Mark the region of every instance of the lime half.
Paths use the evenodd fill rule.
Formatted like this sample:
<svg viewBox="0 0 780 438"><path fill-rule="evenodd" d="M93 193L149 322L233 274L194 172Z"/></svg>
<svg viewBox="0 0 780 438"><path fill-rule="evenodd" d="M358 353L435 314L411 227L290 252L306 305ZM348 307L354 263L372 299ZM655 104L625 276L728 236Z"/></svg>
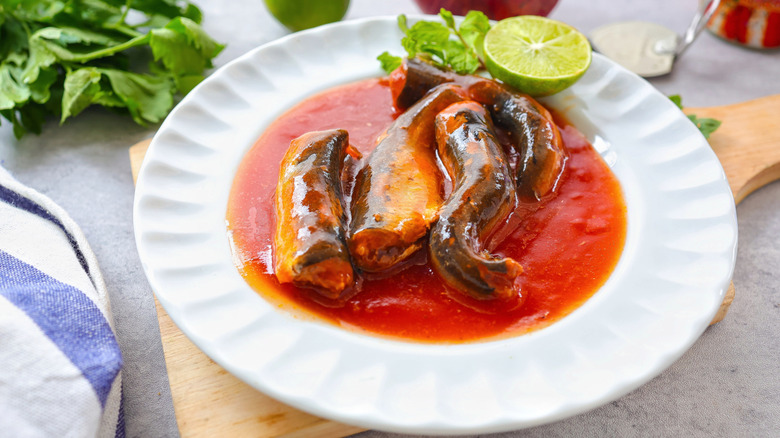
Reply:
<svg viewBox="0 0 780 438"><path fill-rule="evenodd" d="M484 41L484 50L486 65L492 76L532 96L544 96L559 92L573 84L585 73L591 62L591 47L586 37L574 28L561 22L543 17L526 15L510 18L501 21L489 30Z"/></svg>
<svg viewBox="0 0 780 438"><path fill-rule="evenodd" d="M341 20L346 14L349 4L349 0L265 0L265 3L270 13L282 24L289 29L294 32Z"/></svg>

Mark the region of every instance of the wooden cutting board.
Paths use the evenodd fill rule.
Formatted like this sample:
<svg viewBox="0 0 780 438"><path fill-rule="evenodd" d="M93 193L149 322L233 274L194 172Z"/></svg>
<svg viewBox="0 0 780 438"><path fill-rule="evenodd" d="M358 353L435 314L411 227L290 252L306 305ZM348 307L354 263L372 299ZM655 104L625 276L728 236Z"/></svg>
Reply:
<svg viewBox="0 0 780 438"><path fill-rule="evenodd" d="M156 300L160 329L175 411L180 432L183 437L239 436L270 437L340 437L359 432L364 429L323 419L304 413L270 398L234 377L202 353L175 325ZM722 163L737 203L759 187L780 178L780 133L777 116L780 112L780 94L739 104L718 107L686 109L686 113L719 119L724 123L710 139L710 144ZM150 141L146 140L130 147L130 158L133 175L135 179ZM734 297L734 287L732 283L722 305L712 324L719 322L725 315Z"/></svg>

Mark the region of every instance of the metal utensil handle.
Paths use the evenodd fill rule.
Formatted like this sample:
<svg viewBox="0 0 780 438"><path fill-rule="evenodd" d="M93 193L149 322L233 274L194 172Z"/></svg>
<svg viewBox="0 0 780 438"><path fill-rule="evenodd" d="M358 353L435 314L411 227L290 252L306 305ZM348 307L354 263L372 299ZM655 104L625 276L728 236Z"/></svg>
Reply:
<svg viewBox="0 0 780 438"><path fill-rule="evenodd" d="M697 12L676 49L675 56L679 58L682 54L699 35L719 5L720 0L711 0L701 9Z"/></svg>

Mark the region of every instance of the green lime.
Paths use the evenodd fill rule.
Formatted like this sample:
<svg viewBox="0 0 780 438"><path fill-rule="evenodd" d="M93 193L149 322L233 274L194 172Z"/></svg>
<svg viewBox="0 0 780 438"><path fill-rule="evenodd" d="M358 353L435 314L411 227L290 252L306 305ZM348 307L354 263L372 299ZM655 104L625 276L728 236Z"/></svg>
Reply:
<svg viewBox="0 0 780 438"><path fill-rule="evenodd" d="M349 0L264 0L269 11L279 22L292 31L298 31L341 20L346 13L349 5Z"/></svg>
<svg viewBox="0 0 780 438"><path fill-rule="evenodd" d="M484 41L484 50L486 65L492 76L532 96L545 96L559 92L573 84L585 73L591 62L591 47L586 37L571 26L555 20L537 16L526 15L504 19L489 30Z"/></svg>

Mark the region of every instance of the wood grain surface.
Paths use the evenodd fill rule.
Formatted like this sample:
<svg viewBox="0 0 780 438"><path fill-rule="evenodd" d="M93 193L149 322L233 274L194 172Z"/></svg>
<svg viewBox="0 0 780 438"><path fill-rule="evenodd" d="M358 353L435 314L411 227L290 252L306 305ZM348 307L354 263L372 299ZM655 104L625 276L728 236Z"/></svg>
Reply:
<svg viewBox="0 0 780 438"><path fill-rule="evenodd" d="M206 356L178 329L162 307L156 302L161 335L178 426L183 437L230 436L279 437L293 438L304 437L340 437L359 432L361 428L329 421L304 413L270 398L234 377ZM780 113L780 94L743 103L719 107L686 109L685 113L716 118L723 122L719 130L710 137L710 144L722 163L737 204L757 188L780 178L780 130L774 129ZM131 147L129 152L134 181L151 140L145 140ZM735 290L732 284L712 325L724 318L734 297Z"/></svg>

